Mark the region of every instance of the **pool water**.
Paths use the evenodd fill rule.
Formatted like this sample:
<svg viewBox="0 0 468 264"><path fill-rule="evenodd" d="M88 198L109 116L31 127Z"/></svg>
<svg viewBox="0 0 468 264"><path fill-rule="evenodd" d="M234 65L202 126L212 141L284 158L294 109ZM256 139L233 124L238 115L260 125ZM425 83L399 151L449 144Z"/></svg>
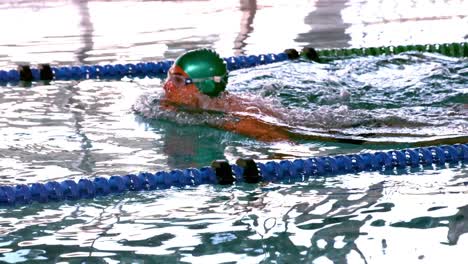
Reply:
<svg viewBox="0 0 468 264"><path fill-rule="evenodd" d="M432 144L466 143L468 135L468 60L427 53L409 52L390 56L341 58L325 63L289 61L230 72L228 91L241 97L253 99L282 113L279 117L262 117L271 122L288 126L304 137L293 142L264 142L215 128L220 116L209 112L165 111L153 103L162 97L162 78L70 81L24 84L0 84L0 185L6 185L75 179L207 166L216 158L233 162L241 156L263 161L385 150ZM392 262L413 263L439 263L443 262L464 263L464 250L468 245L468 170L465 163L460 163L313 178L306 181L190 187L112 195L93 199L0 208L0 262L11 263L376 263ZM467 41L468 18L466 1L438 2L415 1L408 5L396 2L336 1L243 1L232 3L217 1L78 1L5 1L0 4L0 21L7 26L0 42L0 69L10 69L23 62L34 63L48 62L60 65L119 63L173 59L187 49L211 47L224 56L280 52L287 48L309 46L321 48L411 44ZM347 144L334 142L337 137L365 140L367 144ZM20 14L25 23L15 23ZM385 10L377 17L374 10ZM320 134L321 140L310 138Z"/></svg>

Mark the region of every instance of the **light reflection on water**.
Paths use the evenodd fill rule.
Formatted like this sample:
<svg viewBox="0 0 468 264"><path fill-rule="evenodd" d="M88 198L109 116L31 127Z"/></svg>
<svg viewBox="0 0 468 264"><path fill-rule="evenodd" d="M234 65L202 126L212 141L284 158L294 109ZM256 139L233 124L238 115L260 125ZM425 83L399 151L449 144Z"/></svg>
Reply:
<svg viewBox="0 0 468 264"><path fill-rule="evenodd" d="M467 29L468 17L467 1L415 1L404 3L393 1L320 1L303 0L291 2L286 0L277 1L261 0L217 1L89 1L82 0L63 1L3 1L0 5L0 24L8 25L20 18L23 23L16 23L12 26L3 27L1 45L0 66L14 66L17 62L75 64L107 62L119 62L159 60L165 58L173 58L185 50L197 47L212 47L225 56L244 53L251 54L282 51L287 48L310 46L321 48L416 44L466 41L468 33Z"/></svg>
<svg viewBox="0 0 468 264"><path fill-rule="evenodd" d="M393 260L415 261L419 258L437 262L449 255L456 259L463 257L459 248L466 246L467 241L462 234L468 231L465 227L466 206L462 206L466 190L463 186L463 179L453 180L458 177L466 177L466 168L459 168L432 170L427 168L424 172L409 172L405 175L385 176L378 173L369 173L312 180L307 183L289 184L269 184L261 187L241 186L224 188L207 186L182 191L174 190L127 194L123 197L115 196L78 203L37 205L33 208L20 208L2 212L2 241L10 241L20 248L30 249L40 257L62 260L85 259L92 262L98 256L118 260L133 259L137 261L149 260L153 257L165 262L184 261L196 263L223 256L223 261L272 262L311 262L325 256L336 263ZM18 252L5 253L2 260L6 260Z"/></svg>
<svg viewBox="0 0 468 264"><path fill-rule="evenodd" d="M16 262L127 263L180 262L201 263L238 262L321 263L331 261L338 263L424 262L437 263L447 261L447 256L462 262L468 242L466 190L468 172L465 164L451 165L308 179L304 181L223 187L213 186L114 195L90 200L0 208L0 262ZM0 23L7 26L21 18L22 23L3 27L0 43L0 69L14 68L17 62L72 64L143 61L173 58L185 50L200 47L212 47L224 56L282 51L286 48L310 45L318 47L370 46L396 44L466 41L466 1L437 2L415 1L408 3L360 1L254 1L76 1L1 1L0 6ZM148 120L132 113L132 107L144 94L159 95L162 81L156 78L113 81L56 82L51 85L0 85L0 184L30 183L66 179L205 166L214 159L225 158L232 162L239 157L251 156L261 160L281 159L394 148L400 145L351 145L317 141L294 143L265 143L207 127L204 119L179 116ZM307 132L318 129L330 135L347 134L388 139L393 132L399 140L410 141L431 136L467 135L466 61L425 54L403 54L398 56L344 60L325 64L285 63L232 72L229 91L245 96L256 94L289 111L292 125Z"/></svg>

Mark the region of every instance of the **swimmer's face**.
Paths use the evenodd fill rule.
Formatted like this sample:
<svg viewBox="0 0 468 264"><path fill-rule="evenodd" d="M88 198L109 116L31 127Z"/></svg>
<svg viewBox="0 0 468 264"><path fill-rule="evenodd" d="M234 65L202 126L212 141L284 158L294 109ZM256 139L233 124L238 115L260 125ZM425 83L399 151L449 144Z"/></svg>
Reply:
<svg viewBox="0 0 468 264"><path fill-rule="evenodd" d="M168 93L176 92L180 90L185 90L192 87L196 88L194 84L186 81L190 78L183 70L183 69L176 65L172 67L171 67L168 72L167 78L164 85L164 90Z"/></svg>
<svg viewBox="0 0 468 264"><path fill-rule="evenodd" d="M183 70L183 69L176 65L174 65L169 69L168 73L167 78L164 84L164 89L167 99L174 102L179 103L190 104L191 99L194 95L199 94L199 92L195 85L186 81L189 77Z"/></svg>

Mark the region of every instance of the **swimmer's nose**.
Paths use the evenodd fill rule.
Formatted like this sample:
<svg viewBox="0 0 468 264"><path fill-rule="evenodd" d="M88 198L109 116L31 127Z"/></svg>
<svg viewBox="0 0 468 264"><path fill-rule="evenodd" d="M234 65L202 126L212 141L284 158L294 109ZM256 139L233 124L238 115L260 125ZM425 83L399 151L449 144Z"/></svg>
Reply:
<svg viewBox="0 0 468 264"><path fill-rule="evenodd" d="M174 84L171 80L167 80L169 81L166 81L163 87L166 92L170 92L174 90L176 88Z"/></svg>

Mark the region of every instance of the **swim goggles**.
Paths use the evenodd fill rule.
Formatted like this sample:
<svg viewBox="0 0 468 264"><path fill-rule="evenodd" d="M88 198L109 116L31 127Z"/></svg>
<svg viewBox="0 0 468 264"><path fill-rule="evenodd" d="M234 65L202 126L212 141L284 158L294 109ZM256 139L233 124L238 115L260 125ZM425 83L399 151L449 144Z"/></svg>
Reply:
<svg viewBox="0 0 468 264"><path fill-rule="evenodd" d="M225 82L223 77L226 75L220 76L215 76L203 78L195 78L185 77L179 74L169 74L167 81L171 81L173 82L175 86L180 87L186 85L188 85L194 83L199 83L203 82L207 80L211 80L217 83Z"/></svg>

